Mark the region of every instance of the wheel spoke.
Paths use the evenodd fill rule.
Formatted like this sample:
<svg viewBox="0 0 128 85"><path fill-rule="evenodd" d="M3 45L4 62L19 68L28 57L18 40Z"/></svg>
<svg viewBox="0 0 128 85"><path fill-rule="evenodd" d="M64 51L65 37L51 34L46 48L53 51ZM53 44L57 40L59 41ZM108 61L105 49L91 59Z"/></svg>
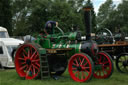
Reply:
<svg viewBox="0 0 128 85"><path fill-rule="evenodd" d="M38 57L39 58L38 54L37 54L32 58L35 59Z"/></svg>
<svg viewBox="0 0 128 85"><path fill-rule="evenodd" d="M84 71L88 73L89 75L89 71L85 69Z"/></svg>
<svg viewBox="0 0 128 85"><path fill-rule="evenodd" d="M36 51L32 54L31 59L32 59L37 52Z"/></svg>
<svg viewBox="0 0 128 85"><path fill-rule="evenodd" d="M83 67L87 65L88 63L87 61L83 66Z"/></svg>
<svg viewBox="0 0 128 85"><path fill-rule="evenodd" d="M85 59L83 57L83 59L80 65L82 65Z"/></svg>
<svg viewBox="0 0 128 85"><path fill-rule="evenodd" d="M38 63L35 63L39 68L40 66Z"/></svg>
<svg viewBox="0 0 128 85"><path fill-rule="evenodd" d="M86 76L84 77L86 78L87 77L86 74L85 75L83 71L82 70L82 75Z"/></svg>
<svg viewBox="0 0 128 85"><path fill-rule="evenodd" d="M36 65L32 64L32 65L35 69L39 70L39 69Z"/></svg>
<svg viewBox="0 0 128 85"><path fill-rule="evenodd" d="M35 76L35 69L33 65L32 64L33 68L33 73Z"/></svg>
<svg viewBox="0 0 128 85"><path fill-rule="evenodd" d="M76 71L75 73L74 71L74 75L75 75L80 71Z"/></svg>
<svg viewBox="0 0 128 85"><path fill-rule="evenodd" d="M30 59L30 50L28 50L28 56Z"/></svg>
<svg viewBox="0 0 128 85"><path fill-rule="evenodd" d="M26 65L22 66L21 65L20 70L22 70L26 67L28 66Z"/></svg>
<svg viewBox="0 0 128 85"><path fill-rule="evenodd" d="M24 58L27 58L24 53L23 54Z"/></svg>
<svg viewBox="0 0 128 85"><path fill-rule="evenodd" d="M23 65L27 63L25 62L20 63Z"/></svg>
<svg viewBox="0 0 128 85"><path fill-rule="evenodd" d="M76 66L78 65L73 62L72 64L75 66Z"/></svg>
<svg viewBox="0 0 128 85"><path fill-rule="evenodd" d="M27 56L27 53L24 48L23 51Z"/></svg>
<svg viewBox="0 0 128 85"><path fill-rule="evenodd" d="M35 59L37 60L32 60L32 62L39 62L41 60L39 59Z"/></svg>
<svg viewBox="0 0 128 85"><path fill-rule="evenodd" d="M82 67L83 70L90 69L90 67Z"/></svg>
<svg viewBox="0 0 128 85"><path fill-rule="evenodd" d="M26 73L26 79L29 75L29 73L31 69L31 66L30 66Z"/></svg>
<svg viewBox="0 0 128 85"><path fill-rule="evenodd" d="M73 71L77 70L77 68L72 68Z"/></svg>
<svg viewBox="0 0 128 85"><path fill-rule="evenodd" d="M122 66L121 64L120 68L124 68L123 64Z"/></svg>
<svg viewBox="0 0 128 85"><path fill-rule="evenodd" d="M84 76L83 73L83 72L80 73L82 73L81 76L82 81Z"/></svg>
<svg viewBox="0 0 128 85"><path fill-rule="evenodd" d="M77 59L75 59L76 65L79 66Z"/></svg>
<svg viewBox="0 0 128 85"><path fill-rule="evenodd" d="M20 58L20 57L17 59L22 60L26 60L24 58Z"/></svg>
<svg viewBox="0 0 128 85"><path fill-rule="evenodd" d="M77 77L79 79L80 72L78 70Z"/></svg>
<svg viewBox="0 0 128 85"><path fill-rule="evenodd" d="M28 47L30 48L30 56L32 56L32 47Z"/></svg>
<svg viewBox="0 0 128 85"><path fill-rule="evenodd" d="M79 56L80 65L81 64L81 60Z"/></svg>

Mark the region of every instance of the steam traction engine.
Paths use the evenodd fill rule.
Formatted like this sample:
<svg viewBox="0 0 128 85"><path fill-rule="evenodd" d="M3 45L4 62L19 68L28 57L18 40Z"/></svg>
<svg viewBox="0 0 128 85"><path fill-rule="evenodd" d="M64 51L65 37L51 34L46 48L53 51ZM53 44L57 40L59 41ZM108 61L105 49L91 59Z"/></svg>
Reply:
<svg viewBox="0 0 128 85"><path fill-rule="evenodd" d="M126 73L127 75L128 71L128 44L127 37L125 37L123 31L122 33L120 29L120 32L119 32L114 35L112 33L110 30L105 28L106 29L103 29L97 32L96 35L96 40L99 45L98 46L100 51L104 51L108 53L112 58L113 59L115 59L115 65L118 71L122 73Z"/></svg>
<svg viewBox="0 0 128 85"><path fill-rule="evenodd" d="M24 77L26 79L33 79L39 77L41 77L41 79L45 79L48 78L53 75L59 75L59 76L65 72L67 66L68 66L68 70L70 75L72 79L78 82L84 82L91 79L92 75L93 76L96 78L106 78L110 77L113 71L113 63L111 58L107 53L103 52L98 52L98 48L96 42L91 40L90 31L91 33L91 7L90 3L87 3L84 9L85 23L87 34L86 41L82 40L81 41L81 36L79 32L75 32L65 33L60 29L60 33L56 33L48 35L46 35L44 34L43 36L39 35L37 39L33 42L35 43L26 43L21 45L17 50L15 58L15 62L16 70L18 74L20 77Z"/></svg>

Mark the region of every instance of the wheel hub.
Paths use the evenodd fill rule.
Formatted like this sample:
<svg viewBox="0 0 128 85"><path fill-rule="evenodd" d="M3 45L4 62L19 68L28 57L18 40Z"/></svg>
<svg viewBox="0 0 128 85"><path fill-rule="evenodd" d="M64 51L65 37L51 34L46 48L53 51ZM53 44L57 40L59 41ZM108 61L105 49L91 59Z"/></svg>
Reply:
<svg viewBox="0 0 128 85"><path fill-rule="evenodd" d="M78 66L77 69L78 71L82 71L82 70L81 66Z"/></svg>
<svg viewBox="0 0 128 85"><path fill-rule="evenodd" d="M26 62L27 65L31 65L31 60L29 59L27 59Z"/></svg>

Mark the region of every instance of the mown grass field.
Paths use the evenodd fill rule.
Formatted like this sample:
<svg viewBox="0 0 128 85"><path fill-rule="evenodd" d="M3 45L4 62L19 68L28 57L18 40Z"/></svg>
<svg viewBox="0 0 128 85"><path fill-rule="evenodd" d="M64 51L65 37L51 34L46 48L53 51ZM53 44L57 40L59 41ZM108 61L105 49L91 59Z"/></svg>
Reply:
<svg viewBox="0 0 128 85"><path fill-rule="evenodd" d="M16 72L15 69L7 69L9 70L5 69L7 70L0 70L0 85L128 85L128 74L125 74L119 73L115 68L114 71L111 77L107 79L97 79L93 78L89 81L84 83L79 83L72 80L69 75L68 71L67 71L57 80L51 79L53 78L46 80L39 80L41 79L33 80L25 80L20 78Z"/></svg>

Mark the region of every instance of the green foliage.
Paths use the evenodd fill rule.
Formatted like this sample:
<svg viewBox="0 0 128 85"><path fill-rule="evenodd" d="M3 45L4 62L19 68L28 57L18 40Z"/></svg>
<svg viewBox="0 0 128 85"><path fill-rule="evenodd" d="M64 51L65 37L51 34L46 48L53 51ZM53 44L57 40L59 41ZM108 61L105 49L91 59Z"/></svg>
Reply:
<svg viewBox="0 0 128 85"><path fill-rule="evenodd" d="M12 32L12 16L11 9L10 0L0 0L0 26L2 26L6 28L7 28L7 29L11 36Z"/></svg>
<svg viewBox="0 0 128 85"><path fill-rule="evenodd" d="M99 24L97 24L99 29L104 28L108 28L108 29L112 28L108 26L111 26L107 24L109 24L109 16L114 9L113 1L111 0L105 0L107 1L100 6L97 18L97 23ZM106 24L106 22L107 22L107 23Z"/></svg>
<svg viewBox="0 0 128 85"><path fill-rule="evenodd" d="M120 5L119 3L116 13L117 11L117 15L118 19L117 17L118 23L116 24L118 24L120 28L122 28L127 34L128 32L128 6L127 8L128 4L128 1L124 0L123 1Z"/></svg>
<svg viewBox="0 0 128 85"><path fill-rule="evenodd" d="M99 29L103 28L107 28L109 29L114 33L117 29L121 29L123 31L127 34L128 32L128 17L127 13L128 15L128 10L127 5L128 7L128 1L124 0L116 7L113 4L112 0L108 0L103 4L102 4L99 10L97 17L97 23L98 21L97 25Z"/></svg>
<svg viewBox="0 0 128 85"><path fill-rule="evenodd" d="M23 36L21 35L27 34L27 30L29 25L27 23L28 16L31 10L30 7L31 9L31 0L12 0L11 4L12 2L12 10L13 18L12 19L13 23L12 21L13 25L12 23L13 27L13 35L17 35L18 37L18 35Z"/></svg>
<svg viewBox="0 0 128 85"><path fill-rule="evenodd" d="M42 32L43 29L46 22L50 20L56 21L59 22L59 27L61 27L66 32L71 29L73 25L77 25L84 34L86 32L82 30L85 30L84 23L83 23L84 21L82 12L83 4L86 0L0 0L0 25L6 27L8 30L10 35L11 33L15 36L21 36L29 34L33 34L32 35L36 33ZM92 13L94 18L93 17L93 22L95 25L95 14L93 9Z"/></svg>
<svg viewBox="0 0 128 85"><path fill-rule="evenodd" d="M65 1L57 0L51 1L41 0L38 0L34 1L34 7L33 5L34 9L33 7L32 10L33 8L32 13L28 20L28 24L31 26L29 28L30 32L41 32L44 28L46 22L50 20L59 22L59 27L63 29L65 31L69 30L72 26L72 24L79 25L80 28L84 28L83 27L82 17L80 13L73 11L73 9L70 4L69 4L64 0Z"/></svg>

